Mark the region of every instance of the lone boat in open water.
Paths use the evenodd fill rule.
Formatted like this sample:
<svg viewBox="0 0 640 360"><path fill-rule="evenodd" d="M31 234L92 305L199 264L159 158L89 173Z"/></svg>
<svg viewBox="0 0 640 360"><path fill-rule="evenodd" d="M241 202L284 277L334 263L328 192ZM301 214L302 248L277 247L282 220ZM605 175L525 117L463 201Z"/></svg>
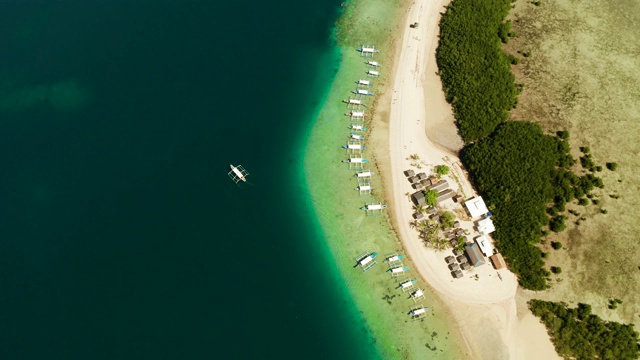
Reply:
<svg viewBox="0 0 640 360"><path fill-rule="evenodd" d="M236 183L237 183L241 181L246 182L246 178L249 174L242 166L242 165L235 166L231 164L230 166L231 170L228 174L231 179Z"/></svg>

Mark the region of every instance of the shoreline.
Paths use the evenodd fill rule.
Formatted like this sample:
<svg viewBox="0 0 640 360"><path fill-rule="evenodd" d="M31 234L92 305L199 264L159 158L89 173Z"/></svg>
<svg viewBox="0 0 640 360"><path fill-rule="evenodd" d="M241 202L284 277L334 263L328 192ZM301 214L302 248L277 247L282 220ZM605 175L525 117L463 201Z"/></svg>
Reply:
<svg viewBox="0 0 640 360"><path fill-rule="evenodd" d="M348 123L344 115L346 106L341 101L348 97L358 78L364 78L366 69L363 58L355 50L363 38L375 45L382 52L375 57L383 66L372 90L376 93L375 99L366 99L370 111L376 107L366 125L370 130L365 133L367 149L386 147L387 139L380 143L377 138L384 130L384 103L391 89L391 65L398 62L394 56L398 38L392 35L402 33L402 25L406 20L411 3L407 1L393 6L383 0L357 0L350 3L338 23L336 37L341 53L340 64L333 82L310 133L305 152L305 176L313 205L326 240L326 245L353 301L364 319L364 324L349 325L364 327L371 333L374 341L383 358L426 358L459 359L469 358L465 341L455 325L455 316L426 282L418 281L428 297L424 304L432 308L426 321L412 323L407 315L413 302L397 289L398 284L386 273L387 267L381 258L377 267L365 274L353 269L354 257L365 251L377 251L381 256L396 251L406 255L387 216L366 217L360 209L365 200L385 199L385 184L376 165L380 162L377 151L365 150L365 158L369 159L372 169L376 174L373 180L374 196L367 198L359 197L355 190L354 172L340 161L346 157L342 148L349 134ZM409 258L405 265L415 269Z"/></svg>
<svg viewBox="0 0 640 360"><path fill-rule="evenodd" d="M410 154L419 154L424 165L448 164L458 179L467 200L475 193L456 154L463 144L458 134L452 109L445 99L437 69L435 54L438 43L440 12L449 1L444 0L433 3L422 0L416 0L412 6L406 20L401 45L397 45L393 82L393 90L389 107L388 156L381 156L384 161L379 165L384 176L389 203L393 203L392 220L400 238L421 275L441 296L451 308L472 354L484 358L534 359L543 354L546 359L558 358L543 325L533 319L525 304L523 314L518 315L516 300L517 280L514 274L506 270L500 270L501 281L489 279L494 271L490 264L477 269L482 280L473 282L469 277L453 281L443 260L446 255L424 247L416 231L410 228L411 214L411 203L407 201L406 192L413 192L402 171L411 168L408 158ZM472 330L476 326L482 326L485 333L481 336ZM409 25L416 21L420 23L418 29L410 29ZM521 349L537 349L535 356Z"/></svg>

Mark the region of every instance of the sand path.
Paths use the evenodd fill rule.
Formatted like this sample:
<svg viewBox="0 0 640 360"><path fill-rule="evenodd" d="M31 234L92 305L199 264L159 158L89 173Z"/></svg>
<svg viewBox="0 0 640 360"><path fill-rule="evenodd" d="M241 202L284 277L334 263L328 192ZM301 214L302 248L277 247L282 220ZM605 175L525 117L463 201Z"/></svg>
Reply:
<svg viewBox="0 0 640 360"><path fill-rule="evenodd" d="M542 324L526 310L520 315L522 321L518 320L516 301L517 280L514 274L505 269L498 272L489 264L480 266L460 279L454 281L443 259L451 252L436 252L423 246L416 231L408 225L412 220L412 208L406 194L414 191L402 171L412 168L409 156L416 153L420 158L425 172L429 172L431 165L448 164L459 181L449 180L451 187L464 194L467 199L475 193L454 152L463 144L457 135L450 106L446 103L439 78L436 74L435 52L438 42L438 22L448 0L416 0L411 7L406 22L401 46L398 50L391 97L389 138L391 186L390 191L399 234L407 251L418 271L452 308L474 358L497 359L551 359L558 358ZM446 206L453 210L461 206L452 202ZM417 29L408 28L414 22L420 23Z"/></svg>

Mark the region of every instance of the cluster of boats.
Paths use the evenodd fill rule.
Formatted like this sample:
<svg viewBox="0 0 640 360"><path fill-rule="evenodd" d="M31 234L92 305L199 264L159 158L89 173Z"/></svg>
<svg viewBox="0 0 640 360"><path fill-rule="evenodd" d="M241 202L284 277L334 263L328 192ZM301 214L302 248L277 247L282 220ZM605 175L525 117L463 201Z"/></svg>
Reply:
<svg viewBox="0 0 640 360"><path fill-rule="evenodd" d="M408 315L414 320L420 320L427 316L427 312L431 309L420 304L425 298L424 291L420 288L416 287L417 281L407 276L409 267L404 266L402 261L403 255L396 253L392 253L385 256L384 262L388 263L389 267L387 271L391 276L397 280L399 284L395 289L399 289L404 293L409 293L409 298L414 301L414 306L412 306ZM361 268L365 273L377 264L378 252L364 252L355 258L357 265L355 266Z"/></svg>
<svg viewBox="0 0 640 360"><path fill-rule="evenodd" d="M372 45L364 45L358 50L363 57L368 57L372 58L364 63L368 66L366 73L368 79L358 79L356 82L356 88L352 91L352 95L347 99L343 100L343 103L347 104L348 112L344 114L351 121L350 130L350 134L346 144L342 146L347 152L348 158L342 162L349 164L350 169L356 169L355 177L359 183L356 189L361 196L371 195L373 188L371 185L372 172L365 168L368 160L363 157L363 151L367 148L364 144L364 133L367 129L364 122L371 116L366 111L365 99L375 95L371 90L373 84L372 78L380 76L378 69L381 65L373 59L373 55L380 52ZM388 207L380 202L368 202L360 209L367 212L368 215L378 213Z"/></svg>

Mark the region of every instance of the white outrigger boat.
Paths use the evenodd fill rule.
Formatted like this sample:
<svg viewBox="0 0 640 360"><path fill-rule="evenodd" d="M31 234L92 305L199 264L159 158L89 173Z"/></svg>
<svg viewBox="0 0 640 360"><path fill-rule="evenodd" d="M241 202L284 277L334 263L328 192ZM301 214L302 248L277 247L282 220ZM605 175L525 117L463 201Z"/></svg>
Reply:
<svg viewBox="0 0 640 360"><path fill-rule="evenodd" d="M368 117L369 115L362 111L352 111L348 113L345 113L345 116L354 117Z"/></svg>
<svg viewBox="0 0 640 360"><path fill-rule="evenodd" d="M368 80L364 80L360 79L361 80L358 80L357 84L359 85L372 86L373 84L374 83Z"/></svg>
<svg viewBox="0 0 640 360"><path fill-rule="evenodd" d="M382 66L376 61L369 61L365 63L370 66L377 67Z"/></svg>
<svg viewBox="0 0 640 360"><path fill-rule="evenodd" d="M352 105L364 105L362 101L357 99L350 99L343 100L343 102Z"/></svg>
<svg viewBox="0 0 640 360"><path fill-rule="evenodd" d="M350 139L356 140L360 140L360 141L364 140L364 137L362 135L353 133L350 135Z"/></svg>
<svg viewBox="0 0 640 360"><path fill-rule="evenodd" d="M366 272L378 263L376 261L375 259L378 254L377 252L369 253L370 252L366 252L361 254L355 259L357 263L356 267L358 267L362 268L364 272Z"/></svg>
<svg viewBox="0 0 640 360"><path fill-rule="evenodd" d="M357 50L362 53L363 56L369 55L373 56L373 54L378 53L379 53L379 50L376 50L374 46L372 45L362 45L362 47L358 49Z"/></svg>
<svg viewBox="0 0 640 360"><path fill-rule="evenodd" d="M343 160L343 162L350 163L366 163L369 161L363 158L350 158L346 160Z"/></svg>
<svg viewBox="0 0 640 360"><path fill-rule="evenodd" d="M363 125L351 125L351 127L350 128L355 131L366 131L367 129L368 128L361 126Z"/></svg>
<svg viewBox="0 0 640 360"><path fill-rule="evenodd" d="M361 208L361 210L368 210L370 211L375 210L379 210L386 209L387 207L387 205L379 204L369 204L371 205L367 205ZM408 268L407 269L408 271Z"/></svg>
<svg viewBox="0 0 640 360"><path fill-rule="evenodd" d="M411 280L404 282L399 285L398 288L398 289L402 289L404 292L407 288L408 289L412 288L414 284L416 284L417 281L415 280Z"/></svg>
<svg viewBox="0 0 640 360"><path fill-rule="evenodd" d="M370 192L373 188L369 185L361 185L357 187L356 190L360 191L361 193L364 192Z"/></svg>
<svg viewBox="0 0 640 360"><path fill-rule="evenodd" d="M342 146L343 149L352 150L362 150L366 149L366 147L362 145L356 144L349 144Z"/></svg>
<svg viewBox="0 0 640 360"><path fill-rule="evenodd" d="M240 182L241 181L246 182L246 178L249 174L242 166L242 165L235 166L231 164L230 166L231 170L228 174L229 177L236 183Z"/></svg>
<svg viewBox="0 0 640 360"><path fill-rule="evenodd" d="M419 319L425 316L428 310L429 312L430 308L422 307L420 308L414 309L410 311L409 315L415 320Z"/></svg>
<svg viewBox="0 0 640 360"><path fill-rule="evenodd" d="M377 71L374 70L370 70L366 73L371 76L376 76L376 77L380 75L381 74Z"/></svg>
<svg viewBox="0 0 640 360"><path fill-rule="evenodd" d="M398 267L387 270L387 272L393 274L397 274L402 273L409 270L409 268L407 267Z"/></svg>
<svg viewBox="0 0 640 360"><path fill-rule="evenodd" d="M403 255L396 255L388 257L385 261L390 262L390 263L400 261L403 257Z"/></svg>
<svg viewBox="0 0 640 360"><path fill-rule="evenodd" d="M374 173L370 171L364 171L355 174L354 177L359 178L366 178L371 177Z"/></svg>
<svg viewBox="0 0 640 360"><path fill-rule="evenodd" d="M370 90L362 89L356 89L353 93L358 95L373 96L374 96L374 93L369 91Z"/></svg>

